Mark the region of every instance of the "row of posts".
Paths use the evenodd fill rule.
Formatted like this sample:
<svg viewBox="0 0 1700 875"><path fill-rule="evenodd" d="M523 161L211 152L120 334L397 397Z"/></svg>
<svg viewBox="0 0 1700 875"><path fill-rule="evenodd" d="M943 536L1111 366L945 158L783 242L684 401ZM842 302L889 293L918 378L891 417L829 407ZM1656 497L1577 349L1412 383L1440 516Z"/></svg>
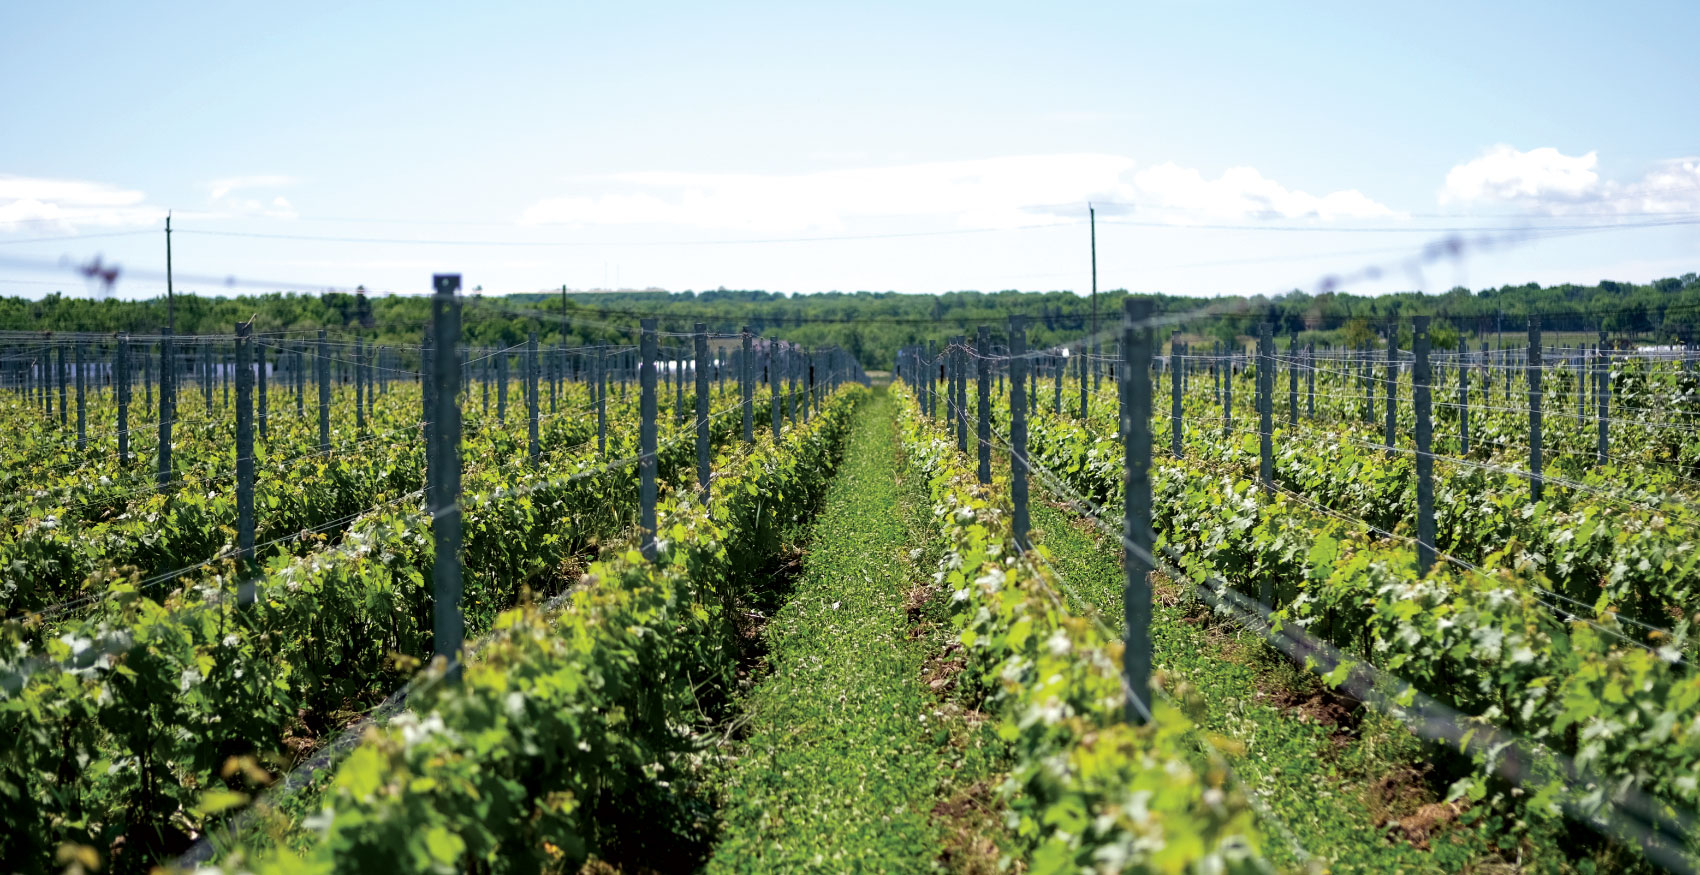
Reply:
<svg viewBox="0 0 1700 875"><path fill-rule="evenodd" d="M1432 391L1436 383L1430 358L1429 316L1413 316L1413 401L1417 424L1417 467L1419 471L1419 506L1432 504L1432 478L1423 472L1432 471ZM1544 475L1544 351L1539 317L1530 317L1524 366L1528 403L1528 477L1532 501L1543 497ZM1588 413L1586 378L1591 377L1596 438L1595 461L1602 465L1609 461L1610 435L1610 355L1604 351L1604 333L1598 346L1578 363L1576 371L1577 420L1586 421ZM1265 380L1274 380L1274 350L1270 324L1259 326L1257 383L1261 452L1260 470L1266 483L1269 479L1270 419L1273 387ZM1398 429L1397 391L1399 366L1396 348L1388 346L1380 395L1385 405L1383 445L1391 452L1397 447ZM1294 341L1289 379L1289 424L1298 423L1298 369L1306 369L1309 383L1309 415L1314 419L1316 362L1314 345L1301 354ZM1470 452L1470 365L1462 360L1457 368L1458 436L1461 454ZM1223 434L1231 432L1231 381L1219 375L1217 388L1223 399ZM1367 356L1359 358L1359 379L1367 406L1376 396ZM1424 571L1432 565L1432 537L1420 537ZM1174 413L1175 447L1178 455L1181 425L1178 386ZM1434 525L1430 514L1419 511L1419 531L1432 531ZM1185 357L1184 347L1179 347L1176 355ZM1485 345L1480 360L1487 362Z"/></svg>
<svg viewBox="0 0 1700 875"><path fill-rule="evenodd" d="M435 275L431 328L426 350L431 363L427 371L428 508L432 518L435 553L433 576L434 655L443 658L450 679L459 677L459 656L464 637L464 619L461 612L460 425L459 393L461 373L459 275ZM777 441L786 417L793 427L818 412L823 399L847 380L866 380L856 362L839 350L809 352L773 344L766 369L772 393L772 430ZM652 562L657 556L658 344L656 319L641 319L638 358L639 408L639 490L640 552ZM711 490L710 375L717 370L711 363L706 325L697 322L691 335L695 397L694 424L698 488L705 501ZM743 442L754 442L753 408L756 371L752 336L746 327L740 337L741 348L732 363L738 380ZM527 342L531 457L537 459L537 350L535 334ZM600 453L606 457L606 374L600 354L592 362ZM677 417L682 421L685 409L682 367L677 384Z"/></svg>
<svg viewBox="0 0 1700 875"><path fill-rule="evenodd" d="M116 403L118 456L123 464L130 462L130 415L137 375L133 367L133 340L127 335L117 336L109 369L84 360L84 343L74 344L70 380L66 380L66 346L58 348L58 366L48 368L44 379L36 381L36 388L48 412L52 412L52 388L59 390L61 425L69 407L65 394L67 382L75 386L77 450L87 449L87 376L105 371L110 377ZM262 439L269 433L268 373L278 377L288 373L295 391L297 414L303 414L305 379L302 350L283 352L276 363L268 363L263 348L256 346L248 325L235 338L233 355L228 368L214 364L211 353L200 355L195 366L206 405L212 406L214 383L224 383L226 404L232 379L236 382L239 395L245 378L251 393L257 389L258 415L254 422ZM171 436L176 419L177 395L182 368L164 366L177 361L177 338L167 334L159 339L158 448L156 479L162 488L172 482ZM357 344L351 374L359 400L358 425L362 428L378 391L388 391L388 378L373 376L375 365L363 342ZM329 449L330 354L325 332L320 329L315 353L320 402L320 449ZM150 407L154 401L152 356L141 356L141 379ZM22 375L17 385L28 397L32 387ZM374 347L381 361L384 350Z"/></svg>
<svg viewBox="0 0 1700 875"><path fill-rule="evenodd" d="M396 351L355 340L352 362L334 357L325 330L320 329L316 340L277 352L275 361L269 361L265 349L249 333L247 366L256 377L258 412L256 424L260 439L269 436L269 377L286 380L295 397L297 415L304 415L309 368L306 359L310 351L312 380L317 385L320 451L330 450L330 399L334 383L352 382L356 393L356 427L363 431L379 394L387 394L396 374L402 372ZM78 451L87 449L87 382L112 384L117 408L117 438L120 460L129 462L130 414L137 382L145 388L148 406L153 404L154 372L152 356L141 355L138 375L134 343L128 334L116 337L110 362L87 360L85 342L60 346L33 380L37 363L31 358L16 370L15 388L27 397L37 397L52 416L56 391L62 427L71 408L66 390L74 385ZM195 374L209 407L213 401L213 386L223 384L227 404L230 385L240 372L239 352L220 362L211 351L179 360L179 347L184 338L167 336L159 338L159 361L179 363L176 367L159 367L160 397L158 420L164 449L156 466L161 486L172 482L168 435L176 419L177 395L183 373ZM508 355L485 355L485 410L489 410L489 361L496 360L500 371L498 418L505 422ZM550 367L550 409L555 412L558 383L569 367ZM635 372L635 355L630 369L617 368L623 397L628 372ZM537 350L529 349L528 365L536 376ZM209 345L206 339L187 338L191 350ZM556 350L549 362L564 357L565 350ZM534 386L527 403L539 403Z"/></svg>
<svg viewBox="0 0 1700 875"><path fill-rule="evenodd" d="M992 361L1001 358L1007 363L1009 385L1012 536L1018 550L1029 550L1027 421L1033 357L1026 349L1024 317L1010 317L1008 347L1001 357L991 345L989 328L980 327L971 345L966 337L952 337L942 354L935 344L900 349L896 364L898 378L914 387L922 415L944 421L960 452L968 445L967 381L971 372L977 384L977 478L982 485L991 484L991 437ZM1125 300L1118 393L1126 494L1123 516L1125 640L1124 673L1129 688L1127 719L1137 721L1148 717L1151 609L1148 576L1153 567L1149 472L1151 445L1153 334L1149 299L1129 298ZM1428 575L1436 559L1435 540L1430 316L1413 317L1413 405L1416 422L1417 562L1419 574ZM1255 353L1260 486L1274 491L1273 441L1277 358L1272 324L1260 324ZM1526 374L1529 404L1529 481L1533 501L1542 495L1542 345L1539 319L1530 318ZM1183 395L1190 350L1176 336L1171 337L1171 452L1179 458L1184 452ZM1307 371L1308 416L1315 418L1315 345L1300 350L1295 337L1289 348L1287 419L1291 426L1299 422L1299 366ZM1600 463L1607 459L1609 419L1608 357L1593 357ZM1387 375L1387 447L1395 447L1397 369L1391 363ZM1468 368L1461 367L1458 400L1462 446L1468 452ZM1220 371L1215 380L1223 402L1224 432L1231 428L1232 380ZM1087 360L1095 358L1083 343L1078 366L1081 417L1088 408ZM1273 607L1274 594L1267 580L1260 587L1263 604ZM1060 367L1052 402L1062 412Z"/></svg>
<svg viewBox="0 0 1700 875"><path fill-rule="evenodd" d="M102 375L102 366L84 360L84 343L58 347L58 366L46 369L44 378L31 384L23 370L17 384L20 392L38 394L51 415L55 388L61 398L59 406L62 421L70 407L65 397L68 385L75 385L78 450L87 448L87 406L85 376L108 376L115 390L118 452L122 463L130 461L130 415L135 384L133 343L128 335L117 336L109 371ZM268 363L264 348L256 343L249 326L237 337L229 368L213 365L210 353L200 356L195 368L210 405L212 386L228 375L250 374L257 392L259 438L267 438L269 422L268 374L286 379L295 396L297 416L304 415L307 375L304 349L283 350L275 363ZM356 388L356 428L363 431L378 394L388 392L391 375L400 371L390 349L375 346L370 356L364 341L356 341L352 366L344 369ZM171 437L176 418L180 368L161 367L158 412L159 452L155 468L160 487L169 486L173 479ZM330 403L333 384L342 377L333 373L333 363L342 364L332 356L326 332L321 329L311 347L317 393L319 451L330 451ZM532 455L537 455L536 425L538 354L534 332L525 354ZM490 361L498 362L498 420L506 421L508 353L483 355L485 411L489 411ZM603 352L600 347L590 356L598 390L599 444L606 446ZM624 398L627 375L636 371L636 352L615 354L626 367L615 367ZM167 336L159 339L161 362L176 361L179 337ZM152 356L141 356L142 378L150 407L153 403ZM550 407L554 413L558 388L553 382L569 369L564 366L551 372ZM724 383L725 367L715 366ZM205 345L205 340L191 340L192 345ZM695 368L704 377L708 370ZM73 360L67 361L67 347Z"/></svg>
<svg viewBox="0 0 1700 875"><path fill-rule="evenodd" d="M125 333L113 338L110 358L88 356L89 347L98 345L86 340L69 341L42 355L8 357L17 364L0 370L11 374L3 382L24 397L37 399L50 416L54 413L54 395L58 395L61 426L65 426L69 408L67 388L108 385L124 391L139 382L145 387L151 404L153 377L152 356L140 356L140 370L132 370L135 341ZM161 338L161 361L174 363L172 368L161 367L161 374L192 374L210 407L216 389L222 387L223 401L227 406L237 367L233 353L222 357L208 349L213 341L206 338L171 337L171 355L165 355L165 338ZM394 351L384 347L368 347L363 340L357 340L353 360L336 359L334 378L338 383L352 381L372 392L387 391L388 374L394 372ZM279 377L298 367L301 349L280 349L271 362L263 349L256 347L250 357L250 366ZM328 356L320 331L319 355Z"/></svg>
<svg viewBox="0 0 1700 875"><path fill-rule="evenodd" d="M1429 574L1436 558L1434 504L1432 391L1434 384L1431 362L1430 316L1413 316L1413 412L1416 420L1415 457L1417 504L1417 562L1419 574ZM1276 355L1271 324L1259 325L1256 378L1260 485L1267 491L1274 491L1273 450L1273 416ZM1537 317L1529 321L1529 352L1527 369L1529 424L1529 481L1532 501L1542 499L1543 478L1541 328ZM1309 414L1314 417L1315 391L1315 346L1305 351L1301 360L1295 338L1290 356L1288 413L1289 425L1298 423L1298 372L1301 361L1309 375ZM1598 461L1603 464L1607 460L1609 421L1609 380L1606 375L1607 357L1594 357L1598 418ZM1385 446L1392 452L1397 446L1397 359L1390 348L1385 379ZM1172 453L1182 455L1183 427L1181 402L1185 367L1172 367ZM1461 451L1469 452L1469 394L1468 367L1461 367L1457 394ZM1223 376L1218 384L1224 399L1224 434L1230 429L1231 380ZM1172 361L1185 361L1185 347L1177 344ZM1265 604L1273 602L1267 583L1261 590Z"/></svg>
<svg viewBox="0 0 1700 875"><path fill-rule="evenodd" d="M451 676L459 675L457 659L465 632L460 608L462 585L460 567L461 519L459 510L461 425L459 397L465 360L460 344L459 275L435 276L432 318L422 350L423 405L427 463L426 504L432 520L436 558L433 571L435 653L446 657ZM235 325L234 362L236 445L237 560L240 580L249 581L255 568L255 423L265 432L265 368L259 364L251 322ZM867 380L852 358L835 348L811 353L774 344L767 368L773 394L773 435L778 439L786 412L793 427L800 413L805 423L828 395L846 380ZM657 342L655 319L644 319L641 331L639 368L641 418L639 467L642 553L652 559L656 556ZM698 322L693 333L695 390L695 443L699 489L706 498L711 482L709 384L711 368L706 326ZM540 462L539 430L538 351L534 333L526 343L525 378L530 462ZM161 370L159 483L171 483L171 431L177 384L171 367ZM751 334L745 328L738 362L744 442L753 442L754 362ZM127 454L129 385L128 337L119 337L115 364L121 451ZM321 446L328 447L329 376L325 332L320 331L318 354ZM606 381L600 355L593 361L600 455L607 456ZM238 604L250 602L256 590L244 581L237 591ZM169 334L160 340L163 360L171 361L174 340ZM357 382L357 404L369 399L369 384ZM299 412L303 379L297 367L296 386ZM681 418L684 407L682 375L679 384ZM259 395L259 418L255 414L255 395Z"/></svg>
<svg viewBox="0 0 1700 875"><path fill-rule="evenodd" d="M1002 357L1007 364L1009 382L1012 537L1017 550L1030 550L1028 420L1030 395L1037 401L1036 355L1027 352L1025 317L1011 316L1006 355L998 356L991 345L989 328L981 325L971 346L965 337L953 338L942 356L935 344L900 349L896 365L898 378L915 388L922 415L945 420L960 452L966 449L968 429L966 400L970 358L976 385L977 480L984 486L992 484L990 411L993 387L991 361ZM1125 717L1134 723L1150 720L1151 626L1152 609L1149 576L1154 568L1150 478L1151 439L1149 425L1153 395L1148 378L1118 380L1121 435L1124 443L1124 499L1122 527L1125 613L1123 678L1127 686ZM1121 333L1120 374L1148 374L1154 357L1150 299L1126 298ZM1094 342L1075 357L1081 385L1080 411L1087 410L1088 360L1092 361L1093 383L1098 380ZM1054 368L1053 405L1061 412L1061 364ZM942 408L938 384L941 380L946 384ZM1043 361L1060 361L1046 354Z"/></svg>

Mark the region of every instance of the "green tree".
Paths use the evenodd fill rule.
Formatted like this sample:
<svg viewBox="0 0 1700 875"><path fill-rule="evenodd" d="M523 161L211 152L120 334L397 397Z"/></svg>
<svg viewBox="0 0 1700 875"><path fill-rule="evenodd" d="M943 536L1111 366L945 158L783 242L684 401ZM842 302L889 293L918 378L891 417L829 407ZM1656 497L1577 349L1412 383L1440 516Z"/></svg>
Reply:
<svg viewBox="0 0 1700 875"><path fill-rule="evenodd" d="M1372 329L1368 320L1363 318L1353 318L1345 324L1341 342L1349 348L1358 348L1373 344L1378 338L1376 332Z"/></svg>

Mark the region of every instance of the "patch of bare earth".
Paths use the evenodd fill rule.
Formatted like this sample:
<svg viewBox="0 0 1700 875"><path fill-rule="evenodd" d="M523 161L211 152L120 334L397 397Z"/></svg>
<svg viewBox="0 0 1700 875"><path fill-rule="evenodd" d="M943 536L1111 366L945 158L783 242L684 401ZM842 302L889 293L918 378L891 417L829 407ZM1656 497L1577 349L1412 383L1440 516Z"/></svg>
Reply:
<svg viewBox="0 0 1700 875"><path fill-rule="evenodd" d="M1384 775L1366 789L1365 798L1377 822L1388 829L1390 837L1403 840L1422 850L1429 850L1429 839L1440 829L1457 818L1465 808L1464 801L1452 802L1436 801L1428 780L1430 767L1424 764L1399 769Z"/></svg>
<svg viewBox="0 0 1700 875"><path fill-rule="evenodd" d="M1000 872L1000 849L990 837L992 828L1001 817L1001 807L994 788L986 781L980 781L960 789L948 798L937 803L932 810L934 818L942 827L942 846L938 859L947 871L969 875L993 875Z"/></svg>
<svg viewBox="0 0 1700 875"><path fill-rule="evenodd" d="M949 782L940 788L941 798L930 811L942 837L937 862L945 871L967 875L988 875L1026 871L1022 861L1016 860L1012 868L1003 868L1002 853L993 837L1003 830L1003 811L993 783L985 779L966 786L952 787ZM930 607L943 593L919 572L911 555L901 557L915 583L905 594L903 604L910 641L947 637L923 662L921 676L928 689L940 700L937 712L944 726L952 727L950 744L961 746L971 730L988 721L986 713L961 704L957 681L966 667L966 654L955 636L937 636L938 626L929 615Z"/></svg>
<svg viewBox="0 0 1700 875"><path fill-rule="evenodd" d="M1265 691L1270 701L1284 710L1293 711L1318 724L1332 729L1331 738L1337 746L1349 743L1361 724L1361 713L1359 703L1332 690L1325 688L1308 692L1282 688L1274 688Z"/></svg>

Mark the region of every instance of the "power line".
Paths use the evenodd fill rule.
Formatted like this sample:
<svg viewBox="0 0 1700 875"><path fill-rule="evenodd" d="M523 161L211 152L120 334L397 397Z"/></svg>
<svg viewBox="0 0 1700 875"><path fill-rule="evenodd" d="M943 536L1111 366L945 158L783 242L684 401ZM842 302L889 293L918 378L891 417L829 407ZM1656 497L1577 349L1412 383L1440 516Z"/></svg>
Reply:
<svg viewBox="0 0 1700 875"><path fill-rule="evenodd" d="M566 247L689 246L774 244L938 237L1045 229L1081 224L1077 222L1053 222L1003 228L976 228L910 232L773 238L655 241L512 241L350 237L273 233L178 229L178 233L244 238L289 240L313 242L397 245L476 246L542 248Z"/></svg>
<svg viewBox="0 0 1700 875"><path fill-rule="evenodd" d="M1674 218L1634 222L1539 226L1524 226L1520 228L1486 225L1445 227L1421 226L1370 226L1334 227L1240 224L1190 224L1129 220L1107 220L1106 224L1157 229L1271 232L1355 233L1412 233L1451 234L1521 230L1533 232L1568 231L1595 231L1691 225L1700 224L1700 213L1687 213Z"/></svg>
<svg viewBox="0 0 1700 875"><path fill-rule="evenodd" d="M0 245L6 245L99 239L140 236L151 236L157 232L152 231L138 230L132 231L104 232L88 234L76 234L44 237L24 238L5 240L0 240Z"/></svg>

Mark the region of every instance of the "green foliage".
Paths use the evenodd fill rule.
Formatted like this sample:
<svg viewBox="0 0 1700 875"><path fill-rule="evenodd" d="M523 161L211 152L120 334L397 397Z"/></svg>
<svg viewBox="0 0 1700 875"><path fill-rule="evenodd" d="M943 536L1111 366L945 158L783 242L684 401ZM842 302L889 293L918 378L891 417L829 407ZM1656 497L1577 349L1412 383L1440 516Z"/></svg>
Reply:
<svg viewBox="0 0 1700 875"><path fill-rule="evenodd" d="M1201 772L1189 762L1186 719L1166 701L1154 703L1154 721L1139 727L1123 721L1124 696L1120 683L1121 642L1069 611L1056 594L1056 580L1014 552L1004 489L980 487L945 433L906 404L901 421L907 464L929 480L944 554L936 580L953 594L953 615L974 676L1017 761L1003 792L1032 871L1050 873L1089 870L1179 872L1259 871L1264 868L1246 800L1220 767Z"/></svg>
<svg viewBox="0 0 1700 875"><path fill-rule="evenodd" d="M685 490L659 508L660 552L656 562L645 562L632 544L609 545L565 604L551 611L525 605L501 615L458 686L431 684L407 714L368 734L360 749L339 767L322 811L314 817L318 838L302 855L280 850L234 853L221 864L226 871L319 872L576 869L597 846L598 829L590 813L668 775L667 755L683 743L673 727L695 712L700 687L730 686L735 667L725 640L733 631L724 611L733 590L748 581L740 572L776 547L780 527L816 502L831 473L852 412L865 389L843 389L812 422L721 457L714 493L706 504Z"/></svg>
<svg viewBox="0 0 1700 875"><path fill-rule="evenodd" d="M1075 341L1091 329L1090 299L1075 292L960 291L938 295L835 291L804 295L721 289L673 293L661 291L605 293L533 293L499 297L469 296L463 318L469 342L480 345L517 343L536 330L545 344L621 343L608 321L654 314L668 327L685 328L697 320L729 332L747 324L759 334L814 345L834 344L852 352L866 369L889 369L900 346L972 332L975 325L991 325L999 336L1013 314L1030 316L1028 341L1034 349ZM1303 331L1305 339L1356 347L1375 340L1375 324L1408 323L1411 314L1434 314L1433 340L1437 349L1451 349L1459 336L1490 338L1501 327L1521 328L1529 314L1541 314L1548 331L1635 333L1668 341L1696 334L1693 313L1700 308L1700 281L1693 273L1644 285L1604 281L1594 286L1532 284L1430 295L1412 292L1362 297L1341 293L1219 298L1211 301L1176 295L1154 295L1158 314L1187 313L1206 307L1212 315L1192 318L1179 327L1193 335L1234 342L1267 320L1279 339ZM217 334L257 313L256 333L334 326L389 346L416 343L415 327L427 318L429 299L407 296L300 295L276 293L230 298L177 294L177 332L184 334ZM166 301L89 300L55 293L40 300L0 299L0 330L156 333L166 323ZM1106 326L1120 311L1124 290L1100 292L1097 311Z"/></svg>
<svg viewBox="0 0 1700 875"><path fill-rule="evenodd" d="M985 750L997 746L989 726L963 728L959 710L941 702L925 681L932 639L915 635L909 563L902 561L909 531L902 511L916 490L899 488L892 446L894 404L883 396L862 411L845 460L812 531L796 586L763 629L764 661L771 671L743 702L740 721L749 728L725 756L730 764L720 782L720 830L707 872L916 871L943 854L942 825L934 812L939 790L963 771L984 770ZM952 732L968 732L958 748Z"/></svg>
<svg viewBox="0 0 1700 875"><path fill-rule="evenodd" d="M1273 588L1279 621L1296 623L1342 649L1369 659L1432 696L1574 757L1579 765L1691 808L1700 802L1693 776L1700 757L1700 679L1678 660L1687 646L1688 613L1696 609L1688 524L1580 495L1556 504L1529 502L1526 482L1481 471L1441 482L1436 491L1442 548L1475 555L1480 571L1440 565L1426 578L1416 577L1413 547L1314 508L1336 508L1397 534L1410 531L1409 459L1362 450L1363 442L1340 437L1362 427L1344 423L1329 437L1283 431L1277 435L1277 481L1300 498L1264 491L1255 484L1256 453L1217 438L1210 413L1188 410L1206 418L1188 434L1186 458L1157 457L1153 464L1153 521L1163 543L1182 554L1180 566L1197 584L1221 581L1256 599L1266 581ZM1029 426L1034 459L1094 500L1119 507L1121 446L1104 406L1085 421L1040 411ZM1598 802L1535 779L1528 779L1534 802L1498 796L1496 803L1535 819L1556 819L1560 801L1585 806ZM1675 629L1675 639L1654 638L1651 649L1637 646L1616 614L1652 604ZM1594 618L1570 618L1549 603L1556 586L1568 589L1597 607ZM1457 790L1486 793L1491 785L1476 781ZM1491 775L1496 762L1478 758L1482 775Z"/></svg>
<svg viewBox="0 0 1700 875"><path fill-rule="evenodd" d="M1371 345L1379 339L1366 318L1353 318L1346 322L1341 337L1341 344L1350 349L1358 349Z"/></svg>
<svg viewBox="0 0 1700 875"><path fill-rule="evenodd" d="M1271 649L1260 647L1228 620L1212 618L1203 606L1173 597L1159 577L1150 631L1162 688L1175 698L1195 725L1190 742L1223 757L1243 786L1256 787L1258 825L1268 838L1261 851L1278 869L1295 870L1322 865L1339 872L1470 871L1505 863L1496 843L1505 832L1486 818L1473 817L1469 825L1437 826L1424 844L1400 833L1399 822L1442 800L1419 776L1446 766L1399 722L1366 711L1332 709L1336 702L1319 680ZM1071 584L1064 594L1082 615L1094 615L1119 632L1122 626L1124 577L1114 534L1082 524L1079 514L1041 501L1032 505L1035 540L1048 552L1048 565ZM1533 838L1517 847L1517 858L1536 871L1545 871L1545 860L1564 858L1560 847Z"/></svg>
<svg viewBox="0 0 1700 875"><path fill-rule="evenodd" d="M214 562L161 590L139 588L133 577L96 573L89 585L100 597L82 614L45 625L33 616L5 623L6 654L0 661L0 812L9 828L0 834L0 855L20 868L45 867L59 844L123 848L110 867L144 872L157 856L182 848L190 830L202 831L234 813L233 797L204 794L248 791L270 779L266 767L226 774L226 764L243 759L281 770L340 712L364 709L408 677L402 665L432 652L430 573L433 553L428 518L415 491L356 517L334 540L317 539L297 553L273 552L256 578L240 575L229 561ZM561 564L630 525L636 514L636 466L609 466L581 439L545 454L536 469L526 465L523 439L491 423L468 430L471 464L463 475L464 613L471 634L485 631L530 588L553 589ZM694 446L664 415L657 469L663 481L693 479ZM629 411L611 404L610 457L625 458L635 452L637 428ZM721 417L711 427L715 445L725 445L740 425L733 417ZM238 610L227 596L243 583L255 585L257 601ZM407 450L382 464L400 466L415 457ZM314 465L334 468L341 459L320 459ZM562 417L560 428L584 430Z"/></svg>

